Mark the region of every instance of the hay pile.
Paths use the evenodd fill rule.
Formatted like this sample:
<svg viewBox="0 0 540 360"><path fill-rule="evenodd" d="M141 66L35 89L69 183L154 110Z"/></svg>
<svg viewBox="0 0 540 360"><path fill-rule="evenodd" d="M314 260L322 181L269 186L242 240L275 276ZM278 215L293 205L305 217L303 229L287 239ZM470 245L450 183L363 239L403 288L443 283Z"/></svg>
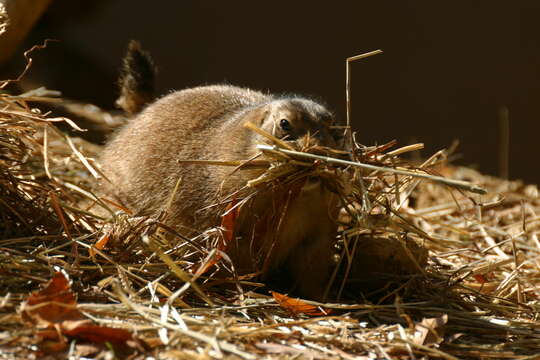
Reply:
<svg viewBox="0 0 540 360"><path fill-rule="evenodd" d="M332 302L320 304L256 290L263 286L248 275L236 282L213 277L213 270L222 263L213 250L227 229L210 229L198 239L186 239L175 247L168 245L166 235L174 231L157 218L136 218L114 203L96 199L91 190L100 172L93 159L100 149L56 130L55 122L66 122L76 129L69 119L53 118L36 110L43 101L57 101L45 90L36 93L0 96L0 354L7 358L26 358L78 356L95 357L110 355L142 359L150 355L160 358L304 358L322 359L519 358L533 358L540 347L540 328L538 308L540 201L536 187L484 176L472 170L448 166L444 150L422 163L402 160L401 154L420 148L416 146L395 149L394 143L368 148L355 143L348 159L368 165L362 167L343 161L330 160L321 155L287 151L281 147L263 147L271 166L265 177L254 180L246 190L263 188L275 181L311 174L325 177L342 199L340 234L336 246L337 267L328 288ZM115 216L99 217L94 214L97 207L108 208ZM441 183L440 174L457 181ZM47 289L37 293L53 277ZM62 273L72 281L70 286Z"/></svg>

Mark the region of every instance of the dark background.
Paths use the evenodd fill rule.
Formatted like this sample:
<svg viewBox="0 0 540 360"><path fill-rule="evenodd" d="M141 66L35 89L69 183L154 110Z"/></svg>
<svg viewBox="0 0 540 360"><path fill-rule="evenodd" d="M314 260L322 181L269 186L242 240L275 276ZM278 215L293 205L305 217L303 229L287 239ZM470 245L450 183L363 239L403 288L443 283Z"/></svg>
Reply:
<svg viewBox="0 0 540 360"><path fill-rule="evenodd" d="M95 103L106 108L112 108L116 94L115 79L128 39L138 39L153 56L159 68L158 89L160 94L187 87L218 82L227 82L272 92L291 92L314 96L326 103L345 121L345 57L381 48L384 54L352 63L352 120L361 143L370 145L396 139L403 145L416 141L425 143L424 157L448 145L455 139L460 139L458 163L477 166L481 171L496 175L499 171L499 114L501 107L508 107L510 123L510 178L540 183L538 136L540 113L540 1L324 1L319 4L309 1L146 1L125 0L90 1L56 0L37 26L25 46L49 37L61 40L37 54L30 76L34 83L60 90L68 97Z"/></svg>

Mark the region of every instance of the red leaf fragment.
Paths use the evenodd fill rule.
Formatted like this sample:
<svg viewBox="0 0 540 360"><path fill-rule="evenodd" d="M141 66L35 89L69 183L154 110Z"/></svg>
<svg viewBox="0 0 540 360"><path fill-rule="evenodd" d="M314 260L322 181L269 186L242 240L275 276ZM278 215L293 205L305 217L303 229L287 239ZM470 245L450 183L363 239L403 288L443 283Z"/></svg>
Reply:
<svg viewBox="0 0 540 360"><path fill-rule="evenodd" d="M308 304L300 299L288 297L287 295L281 294L277 292L271 291L272 295L278 304L283 308L289 311L295 315L304 314L310 316L325 316L331 314L331 309L326 309L321 307Z"/></svg>
<svg viewBox="0 0 540 360"><path fill-rule="evenodd" d="M479 283L483 284L487 282L488 282L488 280L484 275L480 274L474 274L473 276L475 280Z"/></svg>
<svg viewBox="0 0 540 360"><path fill-rule="evenodd" d="M110 234L109 232L105 234L95 243L94 247L99 250L103 250L108 243L110 239Z"/></svg>
<svg viewBox="0 0 540 360"><path fill-rule="evenodd" d="M239 209L238 207L235 207L237 203L237 199L233 199L228 205L226 209L225 214L222 218L221 226L223 229L223 235L224 239L218 243L217 250L219 250L210 257L206 258L201 265L194 273L199 276L205 273L223 257L221 253L225 252L228 246L233 240L236 221L238 217Z"/></svg>
<svg viewBox="0 0 540 360"><path fill-rule="evenodd" d="M225 214L222 218L221 226L224 230L225 243L218 249L224 251L227 247L233 240L235 225L238 215L239 209L236 205L238 200L234 199L228 205Z"/></svg>
<svg viewBox="0 0 540 360"><path fill-rule="evenodd" d="M63 333L68 336L76 337L82 339L92 342L99 343L105 342L124 343L132 339L131 333L126 330L122 329L105 327L93 324L92 324L90 320L85 320L72 329L63 329Z"/></svg>
<svg viewBox="0 0 540 360"><path fill-rule="evenodd" d="M96 250L103 250L106 246L108 243L110 239L110 232L108 232L102 236L89 250L89 253L92 258L96 256Z"/></svg>

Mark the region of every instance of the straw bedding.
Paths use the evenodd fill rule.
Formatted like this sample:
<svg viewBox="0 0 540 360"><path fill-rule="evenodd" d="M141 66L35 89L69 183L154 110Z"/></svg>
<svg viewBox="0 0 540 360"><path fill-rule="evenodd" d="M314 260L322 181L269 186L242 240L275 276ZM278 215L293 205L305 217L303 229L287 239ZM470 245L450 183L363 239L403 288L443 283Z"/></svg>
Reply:
<svg viewBox="0 0 540 360"><path fill-rule="evenodd" d="M440 151L423 162L406 160L408 153L422 148L420 144L398 149L395 143L366 147L354 142L350 154L329 151L335 161L315 149L286 149L273 139L261 149L265 156L254 163L221 165L261 166L269 168L263 176L253 180L235 196L240 199L279 183L309 176L319 176L341 197L340 232L335 247L336 269L328 285L328 303L316 303L270 292L255 276L218 276L218 268L230 269L224 242L235 221L226 215L222 224L189 240L163 223L160 217L135 217L119 205L95 195L97 179L102 177L96 159L99 147L60 132L55 125L61 121L77 130L77 125L64 118L55 118L38 110L43 102L62 101L44 89L25 95L0 94L0 354L5 358L29 358L73 356L96 357L110 355L140 359L151 355L163 359L204 358L420 359L507 358L532 359L538 352L540 337L538 309L540 202L536 186L486 176L468 168L451 166L448 161L449 151ZM50 280L65 297L50 299L41 291ZM58 316L51 318L38 309L55 305ZM70 308L69 318L61 309Z"/></svg>

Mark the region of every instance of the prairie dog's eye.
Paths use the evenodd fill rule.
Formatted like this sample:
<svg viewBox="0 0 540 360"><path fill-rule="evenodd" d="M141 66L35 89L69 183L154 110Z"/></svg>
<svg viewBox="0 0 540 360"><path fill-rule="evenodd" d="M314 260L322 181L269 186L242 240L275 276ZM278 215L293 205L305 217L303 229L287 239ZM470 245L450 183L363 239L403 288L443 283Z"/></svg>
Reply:
<svg viewBox="0 0 540 360"><path fill-rule="evenodd" d="M280 121L280 125L281 129L287 132L291 131L292 130L292 126L289 121L285 119L281 119Z"/></svg>

